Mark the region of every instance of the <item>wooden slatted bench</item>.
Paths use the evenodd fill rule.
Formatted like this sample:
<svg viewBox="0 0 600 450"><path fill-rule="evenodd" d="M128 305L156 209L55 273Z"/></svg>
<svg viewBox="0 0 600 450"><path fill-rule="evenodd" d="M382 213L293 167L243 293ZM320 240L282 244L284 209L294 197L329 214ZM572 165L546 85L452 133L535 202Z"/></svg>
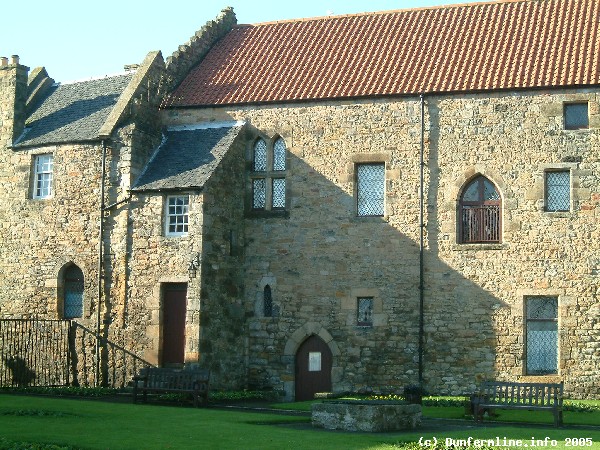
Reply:
<svg viewBox="0 0 600 450"><path fill-rule="evenodd" d="M207 405L208 401L209 383L210 372L206 369L177 369L149 367L140 370L139 374L134 377L133 402L137 403L139 393L143 393L143 401L146 402L148 393L176 393L189 394L193 396L194 406L199 406L200 404Z"/></svg>
<svg viewBox="0 0 600 450"><path fill-rule="evenodd" d="M555 427L562 426L563 416L563 383L525 383L490 381L481 382L479 393L475 400L473 407L475 421L482 421L484 410L503 409L542 410L552 411L554 417L554 423Z"/></svg>

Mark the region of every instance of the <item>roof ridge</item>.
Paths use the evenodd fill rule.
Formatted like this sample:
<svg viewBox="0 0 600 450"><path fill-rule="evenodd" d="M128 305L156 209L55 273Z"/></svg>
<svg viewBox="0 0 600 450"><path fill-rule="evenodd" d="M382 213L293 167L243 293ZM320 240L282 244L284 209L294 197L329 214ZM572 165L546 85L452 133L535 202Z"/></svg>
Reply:
<svg viewBox="0 0 600 450"><path fill-rule="evenodd" d="M332 20L353 17L358 17L382 15L398 13L413 12L431 10L447 10L456 8L482 6L483 5L494 5L516 3L528 3L537 1L539 0L486 0L468 3L460 3L444 5L436 5L419 7L394 9L382 11L368 11L356 13L340 14L334 14L330 15L301 18L286 19L262 22L250 24L237 24L232 28L237 28L256 27L261 26L315 21Z"/></svg>

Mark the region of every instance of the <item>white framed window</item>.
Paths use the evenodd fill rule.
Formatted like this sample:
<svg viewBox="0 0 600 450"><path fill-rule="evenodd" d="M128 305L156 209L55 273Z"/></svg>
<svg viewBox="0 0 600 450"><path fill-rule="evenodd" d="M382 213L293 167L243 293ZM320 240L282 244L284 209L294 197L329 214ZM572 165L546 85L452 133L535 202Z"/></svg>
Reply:
<svg viewBox="0 0 600 450"><path fill-rule="evenodd" d="M50 198L52 196L53 180L53 155L49 154L42 155L35 155L33 163L34 167L33 182L33 198L40 199Z"/></svg>
<svg viewBox="0 0 600 450"><path fill-rule="evenodd" d="M184 236L188 234L189 214L189 195L179 195L175 196L168 196L166 200L165 217L165 234L168 236Z"/></svg>
<svg viewBox="0 0 600 450"><path fill-rule="evenodd" d="M570 170L553 170L545 172L545 210L549 212L568 212L571 208L571 179Z"/></svg>
<svg viewBox="0 0 600 450"><path fill-rule="evenodd" d="M357 216L384 216L385 173L385 163L369 163L367 164L358 164L356 167L356 186Z"/></svg>

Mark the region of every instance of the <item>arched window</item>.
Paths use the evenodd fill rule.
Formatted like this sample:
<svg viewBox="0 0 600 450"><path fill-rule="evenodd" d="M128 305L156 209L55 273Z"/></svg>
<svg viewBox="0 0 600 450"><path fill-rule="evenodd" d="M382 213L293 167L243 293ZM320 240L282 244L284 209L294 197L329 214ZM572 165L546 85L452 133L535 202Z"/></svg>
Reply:
<svg viewBox="0 0 600 450"><path fill-rule="evenodd" d="M501 240L501 197L496 187L490 180L483 176L479 175L468 183L463 190L460 200L459 210L460 238L460 243L499 243Z"/></svg>
<svg viewBox="0 0 600 450"><path fill-rule="evenodd" d="M273 315L273 309L272 294L271 289L269 285L266 285L263 292L263 313L264 317L272 317Z"/></svg>
<svg viewBox="0 0 600 450"><path fill-rule="evenodd" d="M84 278L83 273L79 267L75 265L71 265L64 271L64 288L63 311L63 317L66 319L79 318L83 316L83 305L84 283Z"/></svg>

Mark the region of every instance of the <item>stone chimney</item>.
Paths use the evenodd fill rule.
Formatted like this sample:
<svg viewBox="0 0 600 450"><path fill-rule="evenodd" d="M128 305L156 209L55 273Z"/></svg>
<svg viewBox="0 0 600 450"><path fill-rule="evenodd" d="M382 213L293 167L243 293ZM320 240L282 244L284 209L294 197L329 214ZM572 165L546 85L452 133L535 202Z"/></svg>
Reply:
<svg viewBox="0 0 600 450"><path fill-rule="evenodd" d="M26 117L27 85L27 78L29 68L20 64L18 55L12 55L9 59L5 57L0 57L0 148L7 146L11 146L14 142L22 133L24 129Z"/></svg>

